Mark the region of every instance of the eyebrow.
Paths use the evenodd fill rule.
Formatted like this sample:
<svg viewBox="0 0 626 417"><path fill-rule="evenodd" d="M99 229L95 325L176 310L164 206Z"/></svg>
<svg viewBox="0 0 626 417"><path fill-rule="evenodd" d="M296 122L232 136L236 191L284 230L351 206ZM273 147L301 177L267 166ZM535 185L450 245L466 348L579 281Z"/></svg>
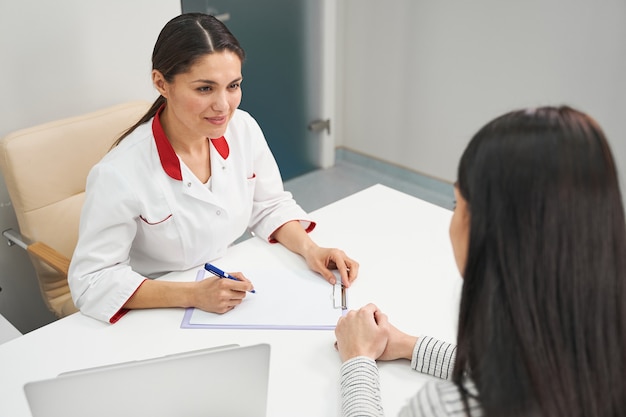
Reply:
<svg viewBox="0 0 626 417"><path fill-rule="evenodd" d="M214 82L216 81L202 79L198 79L198 80L191 81L194 83L201 83L213 85L217 85L220 83ZM237 82L241 82L243 79L243 77L240 77L236 79L231 81L228 83L226 84L231 84Z"/></svg>

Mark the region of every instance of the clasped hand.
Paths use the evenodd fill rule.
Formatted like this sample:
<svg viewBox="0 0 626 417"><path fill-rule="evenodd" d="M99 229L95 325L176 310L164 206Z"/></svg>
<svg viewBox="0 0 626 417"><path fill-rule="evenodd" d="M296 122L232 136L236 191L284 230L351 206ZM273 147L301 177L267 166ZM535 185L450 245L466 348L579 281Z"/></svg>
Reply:
<svg viewBox="0 0 626 417"><path fill-rule="evenodd" d="M338 320L335 330L336 340L336 347L339 352L342 362L358 356L364 356L376 360L393 360L402 358L410 360L417 338L400 331L388 321L387 315L381 312L375 304L369 304L358 310L352 310Z"/></svg>

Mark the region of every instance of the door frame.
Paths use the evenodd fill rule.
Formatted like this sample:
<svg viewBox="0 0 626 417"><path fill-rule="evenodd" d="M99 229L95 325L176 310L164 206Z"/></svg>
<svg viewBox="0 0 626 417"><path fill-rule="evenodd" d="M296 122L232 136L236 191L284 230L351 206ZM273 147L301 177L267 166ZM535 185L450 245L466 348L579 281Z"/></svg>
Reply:
<svg viewBox="0 0 626 417"><path fill-rule="evenodd" d="M322 119L331 119L330 131L321 135L321 142L319 160L319 166L324 169L334 166L335 162L335 141L338 123L338 117L336 105L336 98L337 57L336 53L337 35L337 0L322 0L322 19L323 23L322 34L322 53L323 57L322 86Z"/></svg>

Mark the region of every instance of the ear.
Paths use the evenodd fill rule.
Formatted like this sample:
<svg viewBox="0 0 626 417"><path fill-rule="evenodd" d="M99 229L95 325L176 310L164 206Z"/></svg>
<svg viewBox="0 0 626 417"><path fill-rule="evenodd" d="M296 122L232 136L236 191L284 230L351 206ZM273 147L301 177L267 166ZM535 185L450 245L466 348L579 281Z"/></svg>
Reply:
<svg viewBox="0 0 626 417"><path fill-rule="evenodd" d="M166 88L167 82L165 78L161 72L157 70L152 70L152 80L153 84L156 89L163 97L167 98L167 90Z"/></svg>

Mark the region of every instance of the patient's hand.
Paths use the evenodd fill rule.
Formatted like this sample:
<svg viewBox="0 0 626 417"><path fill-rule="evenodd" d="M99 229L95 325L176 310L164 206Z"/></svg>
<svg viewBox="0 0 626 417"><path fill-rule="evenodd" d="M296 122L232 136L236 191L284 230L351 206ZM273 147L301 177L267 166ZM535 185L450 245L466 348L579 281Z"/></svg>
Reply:
<svg viewBox="0 0 626 417"><path fill-rule="evenodd" d="M373 304L369 304L358 310L352 310L338 320L335 330L337 341L336 346L343 361L359 356L365 356L375 360L382 354L387 343L387 325L386 316L378 311L377 307Z"/></svg>
<svg viewBox="0 0 626 417"><path fill-rule="evenodd" d="M387 322L388 337L386 347L378 359L385 361L400 359L406 359L411 360L413 351L418 338L416 336L412 336L399 330L389 322Z"/></svg>

